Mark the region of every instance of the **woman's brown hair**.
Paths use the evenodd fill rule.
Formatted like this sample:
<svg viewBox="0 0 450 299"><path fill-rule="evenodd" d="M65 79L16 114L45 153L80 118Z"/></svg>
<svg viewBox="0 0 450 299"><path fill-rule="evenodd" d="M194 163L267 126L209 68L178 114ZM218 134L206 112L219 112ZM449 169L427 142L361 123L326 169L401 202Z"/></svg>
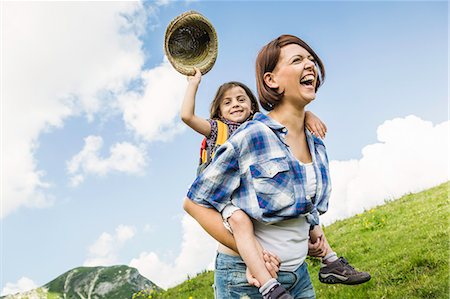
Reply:
<svg viewBox="0 0 450 299"><path fill-rule="evenodd" d="M220 105L224 96L225 92L231 88L236 87L241 87L245 92L249 98L251 102L251 109L253 112L253 114L260 111L257 99L249 88L244 84L236 81L232 81L223 84L219 87L213 100L211 104L210 111L210 119L220 119L221 115L220 114Z"/></svg>
<svg viewBox="0 0 450 299"><path fill-rule="evenodd" d="M278 92L265 84L264 79L264 74L268 72L272 72L276 66L279 60L282 46L283 47L290 44L296 44L302 47L310 53L314 57L317 68L318 66L319 72L316 87L316 92L325 79L325 69L323 63L319 57L306 42L295 36L291 35L281 35L264 46L259 53L256 60L256 77L257 89L260 103L263 108L268 111L272 110L275 106L279 104L284 95L284 91Z"/></svg>

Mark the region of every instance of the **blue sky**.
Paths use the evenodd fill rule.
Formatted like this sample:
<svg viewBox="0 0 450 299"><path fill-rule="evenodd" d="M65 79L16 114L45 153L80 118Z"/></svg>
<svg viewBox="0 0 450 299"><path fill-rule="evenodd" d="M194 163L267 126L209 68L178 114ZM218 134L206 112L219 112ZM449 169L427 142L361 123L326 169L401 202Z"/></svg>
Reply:
<svg viewBox="0 0 450 299"><path fill-rule="evenodd" d="M165 288L211 265L215 245L182 210L181 203L189 184L194 180L201 137L180 123L178 113L187 79L175 72L164 58L163 45L165 28L172 18L187 10L198 10L215 25L219 41L219 54L213 69L203 77L197 97L197 114L207 117L210 103L218 86L228 80L242 81L255 91L254 62L258 51L265 43L283 33L295 34L310 44L324 61L326 72L325 83L309 108L326 122L329 130L325 140L332 165L333 195L330 210L324 218L325 223L349 216L405 193L430 187L448 179L448 2L314 2L294 1L282 2L161 1L144 3L118 2L92 3L61 2L31 3L2 2L2 251L1 289L6 293L44 284L71 268L84 265L128 264L136 267L146 276Z"/></svg>

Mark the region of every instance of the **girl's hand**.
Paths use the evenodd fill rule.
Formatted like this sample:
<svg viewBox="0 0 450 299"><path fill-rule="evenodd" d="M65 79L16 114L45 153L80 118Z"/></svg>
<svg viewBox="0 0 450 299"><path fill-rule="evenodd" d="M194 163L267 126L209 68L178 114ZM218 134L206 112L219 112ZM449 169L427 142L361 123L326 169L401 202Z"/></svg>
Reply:
<svg viewBox="0 0 450 299"><path fill-rule="evenodd" d="M194 67L195 73L193 76L187 76L187 81L188 79L189 84L199 85L200 84L202 75L200 71L197 67Z"/></svg>
<svg viewBox="0 0 450 299"><path fill-rule="evenodd" d="M315 115L312 112L308 111L305 114L305 125L308 130L313 134L320 137L320 138L324 139L327 132L327 128L325 124Z"/></svg>

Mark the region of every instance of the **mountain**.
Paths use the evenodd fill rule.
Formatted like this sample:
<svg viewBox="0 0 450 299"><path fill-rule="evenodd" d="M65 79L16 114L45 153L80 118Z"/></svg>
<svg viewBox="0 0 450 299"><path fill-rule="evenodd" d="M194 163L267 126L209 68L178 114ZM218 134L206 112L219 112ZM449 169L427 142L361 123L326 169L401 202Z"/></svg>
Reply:
<svg viewBox="0 0 450 299"><path fill-rule="evenodd" d="M107 267L81 267L73 269L65 273L43 286L33 290L13 295L9 295L1 297L3 299L130 299L134 293L144 290L148 290L161 291L162 289L157 286L152 282L139 274L137 269L122 265Z"/></svg>

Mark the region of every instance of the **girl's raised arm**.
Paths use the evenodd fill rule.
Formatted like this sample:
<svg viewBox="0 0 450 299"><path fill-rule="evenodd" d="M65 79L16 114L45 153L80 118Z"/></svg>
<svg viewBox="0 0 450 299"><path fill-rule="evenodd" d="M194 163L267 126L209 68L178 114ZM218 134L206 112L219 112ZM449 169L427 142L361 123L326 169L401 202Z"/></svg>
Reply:
<svg viewBox="0 0 450 299"><path fill-rule="evenodd" d="M196 131L206 137L209 137L211 130L211 125L206 119L199 117L195 114L195 98L201 79L201 73L198 68L194 68L196 72L194 76L188 76L188 85L185 94L181 109L181 118L183 122Z"/></svg>

